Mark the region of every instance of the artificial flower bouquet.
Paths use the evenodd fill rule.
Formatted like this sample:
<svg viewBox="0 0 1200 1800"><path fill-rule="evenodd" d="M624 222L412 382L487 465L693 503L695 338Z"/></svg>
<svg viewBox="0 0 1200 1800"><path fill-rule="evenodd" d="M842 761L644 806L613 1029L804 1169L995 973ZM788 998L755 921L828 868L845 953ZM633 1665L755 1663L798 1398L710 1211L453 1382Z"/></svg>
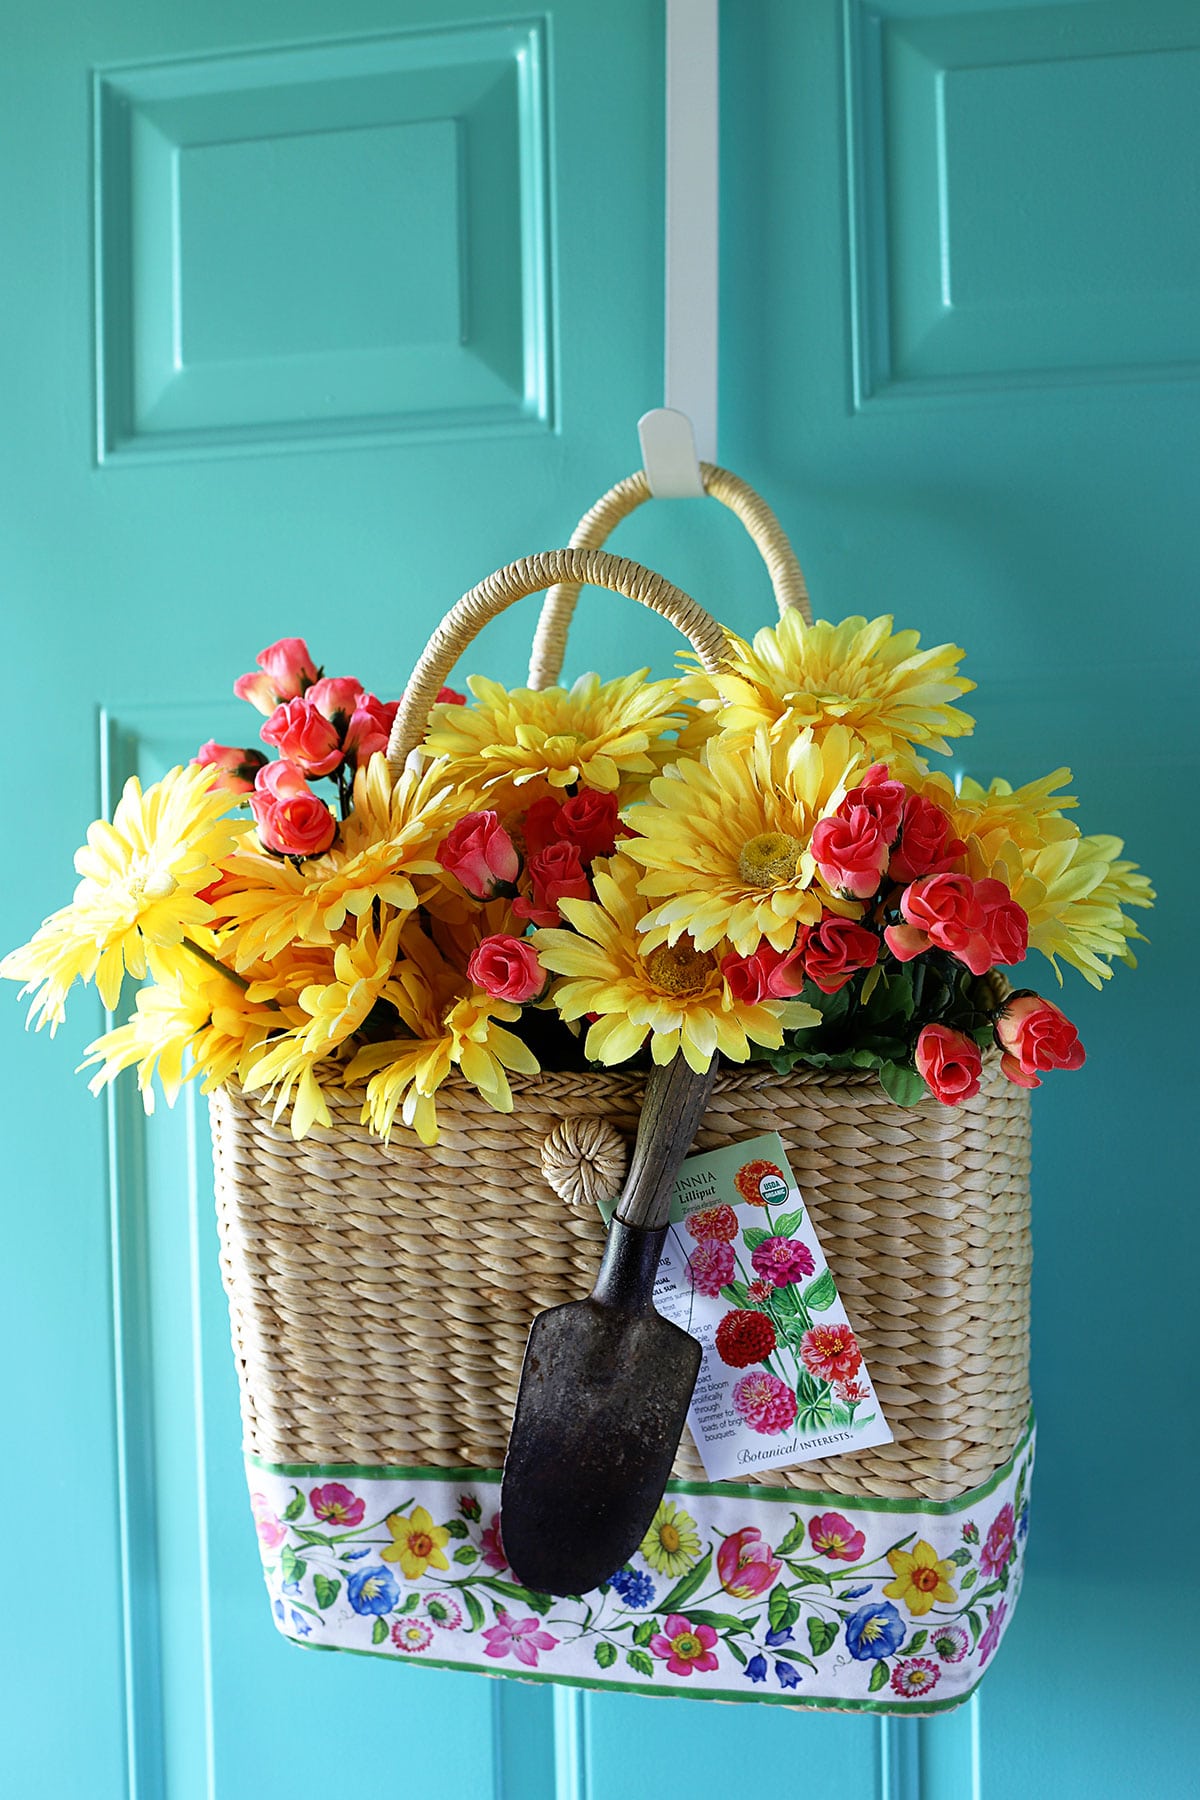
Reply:
<svg viewBox="0 0 1200 1800"><path fill-rule="evenodd" d="M116 1010L126 974L141 982L132 1015L89 1046L94 1090L133 1065L148 1106L155 1073L171 1102L187 1078L263 1093L298 1137L330 1121L328 1090L362 1087L362 1120L384 1140L400 1128L436 1142L438 1089L454 1071L500 1112L513 1106L508 1074L664 1063L679 1051L694 1068L759 1059L776 1067L871 1071L899 1105L971 1099L992 1043L1011 1082L1035 1088L1046 1070L1078 1068L1085 1052L1065 1013L1030 988L996 983L1035 950L1099 986L1140 935L1126 909L1149 906L1153 891L1113 837L1083 835L1070 819L1065 768L1023 787L952 780L926 761L972 730L956 646L926 649L888 618L809 624L791 610L748 643L729 634L725 669L710 675L687 658L676 677L651 682L646 672L536 691L470 677L471 698L443 689L421 748L396 770L386 755L397 703L382 703L351 678L324 676L299 638L271 644L233 690L264 715L258 748L210 744L147 790L130 779L111 820L90 827L73 900L0 964L33 995L30 1019L56 1026L73 980L94 981L107 1008Z"/></svg>

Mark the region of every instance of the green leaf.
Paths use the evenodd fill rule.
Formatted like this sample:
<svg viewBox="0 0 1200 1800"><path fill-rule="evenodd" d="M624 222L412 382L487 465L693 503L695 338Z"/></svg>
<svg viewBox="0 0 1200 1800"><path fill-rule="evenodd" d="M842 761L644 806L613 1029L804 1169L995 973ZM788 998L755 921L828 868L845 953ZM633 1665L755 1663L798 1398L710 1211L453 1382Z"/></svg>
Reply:
<svg viewBox="0 0 1200 1800"><path fill-rule="evenodd" d="M746 1309L749 1305L749 1296L748 1285L743 1282L737 1281L726 1284L721 1290L722 1297L728 1300L730 1304L739 1309Z"/></svg>
<svg viewBox="0 0 1200 1800"><path fill-rule="evenodd" d="M421 1603L421 1595L419 1591L414 1591L407 1596L403 1604L398 1610L401 1616L405 1616L415 1611Z"/></svg>
<svg viewBox="0 0 1200 1800"><path fill-rule="evenodd" d="M482 1628L485 1622L485 1614L482 1606L478 1599L470 1589L464 1587L459 1590L461 1594L473 1626L477 1629Z"/></svg>
<svg viewBox="0 0 1200 1800"><path fill-rule="evenodd" d="M814 1565L789 1561L788 1566L796 1583L802 1585L822 1585L832 1588L833 1576ZM782 1548L778 1554L782 1554Z"/></svg>
<svg viewBox="0 0 1200 1800"><path fill-rule="evenodd" d="M634 1649L626 1652L626 1661L635 1671L646 1676L653 1676L654 1672L653 1660L642 1649Z"/></svg>
<svg viewBox="0 0 1200 1800"><path fill-rule="evenodd" d="M971 1551L965 1546L960 1546L951 1553L947 1560L960 1567L966 1566L971 1561Z"/></svg>
<svg viewBox="0 0 1200 1800"><path fill-rule="evenodd" d="M486 1579L488 1588L508 1599L527 1605L540 1613L547 1613L553 1604L553 1598L548 1595L533 1592L522 1586L493 1577Z"/></svg>
<svg viewBox="0 0 1200 1800"><path fill-rule="evenodd" d="M595 1659L600 1668L607 1669L613 1666L617 1658L617 1647L609 1641L602 1641L596 1644L594 1651Z"/></svg>
<svg viewBox="0 0 1200 1800"><path fill-rule="evenodd" d="M388 1626L386 1620L381 1616L376 1616L373 1622L371 1637L372 1644L377 1645L383 1643L388 1638Z"/></svg>
<svg viewBox="0 0 1200 1800"><path fill-rule="evenodd" d="M710 1626L721 1632L742 1632L752 1629L751 1624L736 1615L702 1609L696 1609L689 1607L687 1616L692 1624Z"/></svg>
<svg viewBox="0 0 1200 1800"><path fill-rule="evenodd" d="M736 1642L731 1639L727 1641L725 1647L730 1651L743 1667L747 1666L747 1658L746 1654Z"/></svg>
<svg viewBox="0 0 1200 1800"><path fill-rule="evenodd" d="M463 1544L453 1554L453 1561L464 1566L469 1566L478 1561L479 1553L475 1547L468 1544Z"/></svg>
<svg viewBox="0 0 1200 1800"><path fill-rule="evenodd" d="M770 1629L775 1632L784 1628L786 1614L792 1602L786 1585L780 1582L771 1591L768 1602L768 1617Z"/></svg>
<svg viewBox="0 0 1200 1800"><path fill-rule="evenodd" d="M448 1533L451 1538L460 1539L466 1538L469 1534L468 1526L464 1520L456 1516L445 1521L443 1527Z"/></svg>
<svg viewBox="0 0 1200 1800"><path fill-rule="evenodd" d="M878 1659L872 1671L868 1686L870 1693L875 1693L885 1686L889 1678L889 1668L885 1659Z"/></svg>
<svg viewBox="0 0 1200 1800"><path fill-rule="evenodd" d="M831 1648L838 1636L838 1627L835 1623L810 1615L807 1621L807 1632L814 1655L819 1657Z"/></svg>
<svg viewBox="0 0 1200 1800"><path fill-rule="evenodd" d="M928 1639L928 1630L918 1630L912 1636L902 1650L900 1654L905 1656L914 1655L924 1647Z"/></svg>
<svg viewBox="0 0 1200 1800"><path fill-rule="evenodd" d="M792 1513L794 1523L777 1546L776 1556L787 1556L802 1546L806 1539L806 1529L803 1521L798 1514Z"/></svg>
<svg viewBox="0 0 1200 1800"><path fill-rule="evenodd" d="M658 1621L652 1617L641 1622L633 1632L633 1643L641 1648L648 1645L651 1639L658 1631Z"/></svg>
<svg viewBox="0 0 1200 1800"><path fill-rule="evenodd" d="M966 1616L974 1640L977 1643L982 1630L982 1625L978 1615L973 1611L969 1611Z"/></svg>
<svg viewBox="0 0 1200 1800"><path fill-rule="evenodd" d="M303 1513L306 1503L306 1498L299 1488L293 1487L293 1497L289 1502L282 1515L283 1519L290 1522L295 1520Z"/></svg>
<svg viewBox="0 0 1200 1800"><path fill-rule="evenodd" d="M281 1555L281 1568L284 1581L299 1581L303 1579L307 1569L307 1564L299 1558L291 1547L284 1545Z"/></svg>
<svg viewBox="0 0 1200 1800"><path fill-rule="evenodd" d="M804 1211L802 1207L779 1216L775 1222L774 1235L781 1237L792 1237L804 1220Z"/></svg>
<svg viewBox="0 0 1200 1800"><path fill-rule="evenodd" d="M836 1302L837 1296L836 1286L831 1272L827 1267L804 1291L803 1299L806 1307L812 1312L822 1312L827 1310Z"/></svg>
<svg viewBox="0 0 1200 1800"><path fill-rule="evenodd" d="M670 1613L678 1611L683 1603L702 1586L709 1572L712 1562L712 1551L707 1551L694 1568L679 1580L661 1603L663 1613Z"/></svg>
<svg viewBox="0 0 1200 1800"><path fill-rule="evenodd" d="M928 1090L924 1081L914 1068L895 1062L889 1062L880 1070L880 1082L885 1092L895 1103L903 1107L913 1107L927 1097Z"/></svg>
<svg viewBox="0 0 1200 1800"><path fill-rule="evenodd" d="M867 972L863 982L859 998L860 1005L865 1007L869 1003L877 985L884 973L883 964L877 961Z"/></svg>
<svg viewBox="0 0 1200 1800"><path fill-rule="evenodd" d="M962 1576L959 1583L961 1589L965 1590L973 1586L977 1579L977 1571L972 1568L967 1570Z"/></svg>
<svg viewBox="0 0 1200 1800"><path fill-rule="evenodd" d="M323 1573L318 1573L314 1578L314 1588L315 1596L318 1607L324 1610L333 1604L340 1590L341 1582Z"/></svg>
<svg viewBox="0 0 1200 1800"><path fill-rule="evenodd" d="M771 1237L772 1233L761 1227L748 1227L742 1233L746 1247L752 1251L757 1248Z"/></svg>

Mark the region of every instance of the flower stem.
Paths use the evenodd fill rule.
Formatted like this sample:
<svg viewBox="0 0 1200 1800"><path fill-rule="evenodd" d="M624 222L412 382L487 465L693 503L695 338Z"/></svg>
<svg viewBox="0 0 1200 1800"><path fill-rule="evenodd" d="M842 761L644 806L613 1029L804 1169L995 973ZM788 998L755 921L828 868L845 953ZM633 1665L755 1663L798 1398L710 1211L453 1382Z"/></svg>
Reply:
<svg viewBox="0 0 1200 1800"><path fill-rule="evenodd" d="M218 973L222 974L241 988L243 992L248 990L249 982L210 953L190 939L185 937L182 941L184 946Z"/></svg>

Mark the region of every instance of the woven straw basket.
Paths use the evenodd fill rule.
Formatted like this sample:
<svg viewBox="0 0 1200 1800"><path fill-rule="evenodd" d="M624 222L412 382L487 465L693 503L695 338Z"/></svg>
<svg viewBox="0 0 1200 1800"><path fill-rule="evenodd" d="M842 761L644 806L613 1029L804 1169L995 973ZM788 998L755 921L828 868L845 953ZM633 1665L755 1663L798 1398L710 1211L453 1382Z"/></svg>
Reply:
<svg viewBox="0 0 1200 1800"><path fill-rule="evenodd" d="M331 1095L332 1128L296 1142L257 1098L227 1087L211 1099L218 1218L251 1471L496 1471L502 1465L528 1328L536 1313L589 1292L605 1237L594 1196L619 1185L622 1140L633 1141L645 1077L598 1072L513 1078L514 1111L501 1116L457 1076L438 1089L438 1145L396 1140L386 1147L360 1123L361 1092ZM720 1072L695 1145L699 1151L778 1131L856 1334L895 1441L872 1449L745 1477L753 1492L842 1496L879 1508L958 1502L1013 1460L1028 1425L1029 1095L1004 1079L990 1054L979 1094L963 1106L896 1107L868 1072L795 1072L783 1076L760 1064ZM723 633L695 603L656 574L597 549L613 524L649 495L644 474L615 487L581 523L570 548L511 564L469 592L439 626L408 684L388 752L397 770L420 737L437 691L480 624L523 596L549 588L531 662L531 685L550 686L558 674L569 616L581 586L592 582L652 607L677 623L710 669L720 664ZM705 486L742 518L764 554L780 605L808 606L802 575L770 509L734 476L705 466ZM703 1468L687 1431L673 1472L678 1483L704 1482Z"/></svg>

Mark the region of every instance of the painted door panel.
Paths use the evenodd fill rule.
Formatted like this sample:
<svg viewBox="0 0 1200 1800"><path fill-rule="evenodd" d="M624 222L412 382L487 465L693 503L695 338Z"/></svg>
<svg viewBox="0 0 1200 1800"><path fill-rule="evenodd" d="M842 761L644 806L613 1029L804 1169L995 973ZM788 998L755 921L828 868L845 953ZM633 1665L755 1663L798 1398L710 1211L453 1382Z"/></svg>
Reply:
<svg viewBox="0 0 1200 1800"><path fill-rule="evenodd" d="M1195 989L1181 903L1190 866L1175 796L1195 789L1194 471L1200 343L1194 115L1200 24L1190 0L1001 6L957 0L725 0L722 28L722 459L762 487L792 532L822 615L885 611L968 650L980 726L962 765L1019 780L1071 761L1088 830L1122 830L1162 893L1141 965L1101 996L1067 985L1090 1063L1036 1098L1034 1372L1041 1431L1029 1573L1017 1620L976 1704L926 1725L583 1695L295 1651L273 1632L246 1507L201 1104L145 1117L127 1089L98 1104L71 1073L102 1017L84 994L55 1041L26 1039L10 992L0 1010L5 1145L6 1647L0 1655L0 1793L57 1800L271 1800L302 1790L568 1800L830 1789L858 1800L1180 1797L1192 1790L1188 1480L1196 1471L1182 1335L1195 1253L1194 1181L1179 1131ZM661 393L661 6L637 0L558 0L539 13L456 0L267 0L175 10L66 0L57 8L0 10L3 291L0 581L15 749L0 938L11 945L65 897L85 824L130 771L151 779L206 738L245 735L228 683L274 637L299 632L327 664L394 694L440 612L498 562L565 539L580 510L634 462L633 421ZM715 507L682 501L631 518L618 539L747 631L769 618L770 598L752 551ZM670 662L670 628L594 594L581 610L567 671ZM507 681L522 676L533 602L490 626L479 657Z"/></svg>

